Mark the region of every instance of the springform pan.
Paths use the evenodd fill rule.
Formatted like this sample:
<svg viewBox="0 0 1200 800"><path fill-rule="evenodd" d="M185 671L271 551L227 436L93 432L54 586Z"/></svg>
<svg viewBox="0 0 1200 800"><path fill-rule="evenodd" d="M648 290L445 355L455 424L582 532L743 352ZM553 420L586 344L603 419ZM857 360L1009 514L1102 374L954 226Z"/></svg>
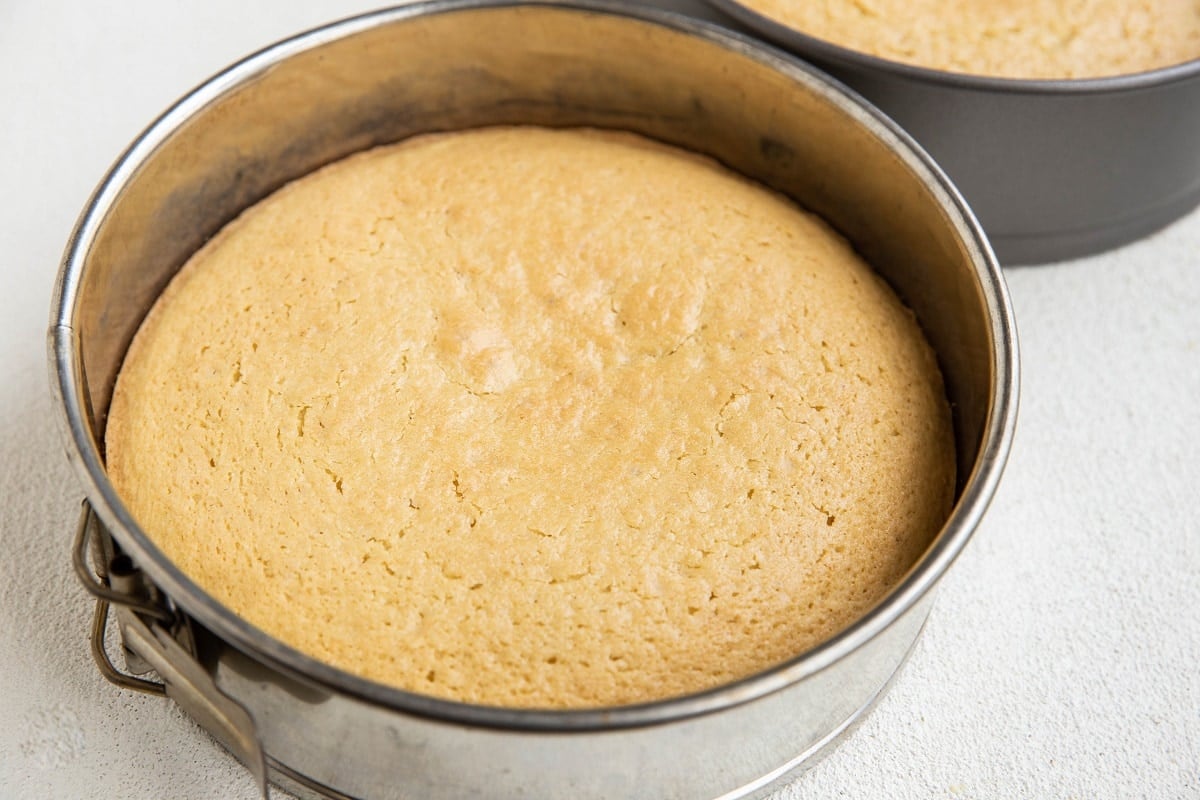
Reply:
<svg viewBox="0 0 1200 800"><path fill-rule="evenodd" d="M932 604L932 589L972 535L997 486L1014 431L1017 393L1016 335L1002 276L980 227L950 182L904 132L849 91L797 60L736 34L682 16L599 0L546 3L499 0L435 0L341 21L268 47L212 78L163 114L121 156L89 201L69 242L54 295L49 340L51 377L69 456L87 496L73 551L79 576L98 598L92 643L102 672L121 686L167 694L248 765L265 793L269 780L304 797L418 797L725 798L757 796L835 741L878 699L913 647ZM953 512L922 559L878 606L833 639L761 674L702 693L638 705L585 710L543 711L476 706L409 693L334 669L272 639L215 601L172 564L133 519L107 478L101 444L112 387L131 337L163 288L192 252L242 210L291 180L350 153L424 132L516 123L625 129L706 154L795 198L844 233L913 309L939 357L954 415L960 478ZM116 665L103 642L110 613L120 626L125 665Z"/></svg>

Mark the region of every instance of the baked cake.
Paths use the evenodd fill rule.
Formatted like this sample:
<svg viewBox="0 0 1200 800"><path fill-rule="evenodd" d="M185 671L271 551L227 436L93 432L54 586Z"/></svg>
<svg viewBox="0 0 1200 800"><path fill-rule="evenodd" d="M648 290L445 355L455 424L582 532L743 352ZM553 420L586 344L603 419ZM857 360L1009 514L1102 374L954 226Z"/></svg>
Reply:
<svg viewBox="0 0 1200 800"><path fill-rule="evenodd" d="M743 5L788 27L847 48L907 64L960 73L1024 79L1079 79L1136 73L1200 59L1200 2L1196 0L983 0L835 0L831 2L805 2L801 0L739 0Z"/></svg>
<svg viewBox="0 0 1200 800"><path fill-rule="evenodd" d="M512 707L595 707L646 701L710 688L767 668L827 639L868 610L914 564L947 517L955 484L950 415L938 366L911 313L840 236L790 201L701 157L627 134L582 130L494 128L420 137L353 156L292 183L241 215L192 257L168 286L132 342L116 387L106 434L109 477L136 519L170 559L221 603L275 638L343 670L418 693Z"/></svg>

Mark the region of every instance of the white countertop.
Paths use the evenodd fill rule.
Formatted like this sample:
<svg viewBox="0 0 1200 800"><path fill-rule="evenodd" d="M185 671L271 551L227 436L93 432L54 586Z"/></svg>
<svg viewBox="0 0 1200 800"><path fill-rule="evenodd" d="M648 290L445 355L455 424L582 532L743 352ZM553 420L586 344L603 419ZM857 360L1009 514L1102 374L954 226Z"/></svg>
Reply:
<svg viewBox="0 0 1200 800"><path fill-rule="evenodd" d="M774 798L1197 798L1200 792L1200 213L1194 212L1168 229L1117 251L1076 262L1007 271L1021 339L1023 382L1018 434L1005 478L984 525L944 581L924 637L893 689L858 731L815 768L778 790ZM87 649L91 604L71 573L68 548L82 493L64 458L48 389L43 343L52 284L70 228L96 182L127 143L178 95L235 59L288 34L365 9L351 0L312 0L272 5L224 0L165 3L142 0L113 4L0 2L0 490L0 532L9 555L0 561L0 798L253 798L256 792L246 773L168 701L118 690L100 678Z"/></svg>

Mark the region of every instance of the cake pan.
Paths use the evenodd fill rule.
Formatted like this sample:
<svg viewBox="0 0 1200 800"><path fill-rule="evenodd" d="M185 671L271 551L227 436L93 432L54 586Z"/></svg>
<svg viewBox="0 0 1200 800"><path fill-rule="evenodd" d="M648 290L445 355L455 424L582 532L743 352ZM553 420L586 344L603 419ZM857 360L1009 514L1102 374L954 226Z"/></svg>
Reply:
<svg viewBox="0 0 1200 800"><path fill-rule="evenodd" d="M769 19L734 0L706 1L750 30L784 46L844 81L903 126L938 162L962 192L985 229L1003 265L1043 263L1088 255L1125 244L1163 227L1200 204L1200 59L1161 69L1123 76L1068 80L1024 80L951 73L899 63L835 45Z"/></svg>
<svg viewBox="0 0 1200 800"><path fill-rule="evenodd" d="M1015 425L1017 372L1015 332L1003 279L982 231L950 182L904 132L849 91L800 61L749 39L682 16L609 2L527 3L471 0L438 0L357 17L297 36L247 58L193 91L150 126L118 160L86 206L67 247L53 301L49 341L51 377L70 459L87 494L74 548L77 572L97 598L93 649L103 674L123 686L168 694L249 766L265 790L267 778L305 797L419 797L726 798L755 796L837 740L878 698L910 652L931 607L934 587L974 531L1000 479ZM835 638L763 673L703 693L622 707L558 711L486 707L431 698L368 681L311 659L260 632L210 597L166 559L124 506L104 473L103 434L112 388L126 348L158 294L194 250L239 212L290 180L352 152L424 132L516 123L621 128L706 154L793 197L841 230L911 306L939 357L954 415L959 474L954 510L918 564L875 608ZM110 610L120 626L125 662L118 668L104 644Z"/></svg>

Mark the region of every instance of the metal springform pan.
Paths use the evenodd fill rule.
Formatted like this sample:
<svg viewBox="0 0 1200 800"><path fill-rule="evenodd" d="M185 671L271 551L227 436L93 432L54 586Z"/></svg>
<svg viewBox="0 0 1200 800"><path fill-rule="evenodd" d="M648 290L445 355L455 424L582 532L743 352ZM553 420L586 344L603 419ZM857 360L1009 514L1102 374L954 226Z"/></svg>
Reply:
<svg viewBox="0 0 1200 800"><path fill-rule="evenodd" d="M417 797L726 798L755 796L837 740L878 698L910 652L932 604L932 590L978 525L999 480L1015 425L1017 374L1015 331L1002 277L982 231L954 188L931 160L892 122L809 66L746 38L681 16L597 0L520 3L499 0L436 0L334 23L269 47L210 79L161 116L122 155L86 206L68 245L53 301L49 343L52 384L69 454L87 497L74 548L77 572L98 600L93 632L95 656L106 676L123 686L169 695L250 767L265 794L268 780L306 797ZM130 515L107 478L101 443L113 385L126 348L159 293L192 252L242 210L294 178L350 153L424 132L513 123L622 128L706 154L793 197L844 233L913 309L938 355L953 408L960 476L954 511L920 562L878 606L834 639L760 674L707 692L633 706L557 712L485 707L426 697L371 682L323 664L267 636L216 602L169 561ZM120 627L126 663L117 666L103 644L111 613Z"/></svg>

